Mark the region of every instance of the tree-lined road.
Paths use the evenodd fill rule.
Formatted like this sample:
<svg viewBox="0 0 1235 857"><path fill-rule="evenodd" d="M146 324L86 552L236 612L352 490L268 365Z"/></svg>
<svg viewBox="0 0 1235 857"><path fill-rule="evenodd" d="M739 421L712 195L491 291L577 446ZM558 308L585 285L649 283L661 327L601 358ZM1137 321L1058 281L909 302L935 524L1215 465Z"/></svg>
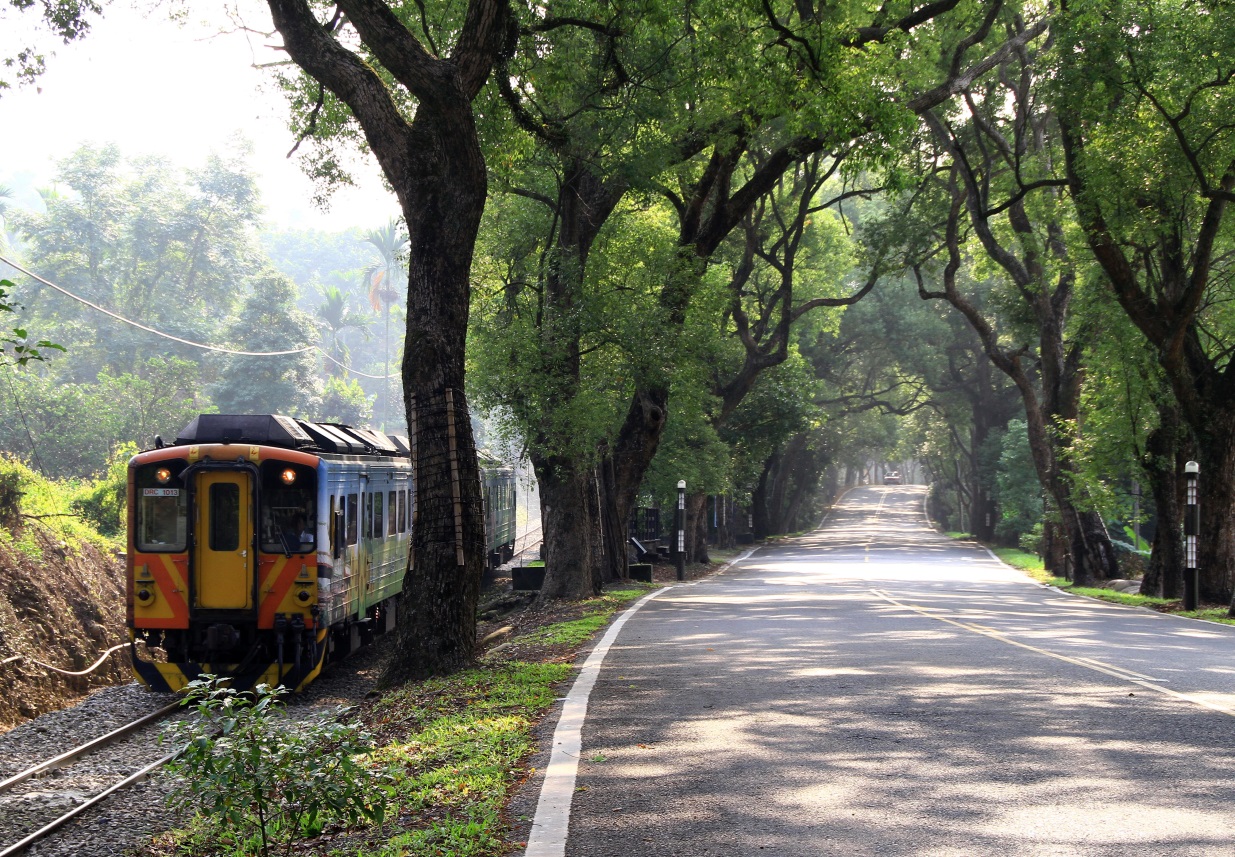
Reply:
<svg viewBox="0 0 1235 857"><path fill-rule="evenodd" d="M720 576L670 590L629 618L604 662L589 705L566 855L585 855L1024 855L1231 854L1235 814L1235 630L1067 596L1036 584L969 544L952 543L926 527L920 486L886 486L852 490L817 533L762 549Z"/></svg>

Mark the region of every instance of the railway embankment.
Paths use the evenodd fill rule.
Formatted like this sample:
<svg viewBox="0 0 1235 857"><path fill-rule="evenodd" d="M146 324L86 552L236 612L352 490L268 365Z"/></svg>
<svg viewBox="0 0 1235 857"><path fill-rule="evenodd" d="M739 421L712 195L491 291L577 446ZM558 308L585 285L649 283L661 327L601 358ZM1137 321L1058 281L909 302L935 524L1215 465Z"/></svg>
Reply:
<svg viewBox="0 0 1235 857"><path fill-rule="evenodd" d="M72 492L45 479L12 459L0 457L0 732L48 711L58 710L100 687L132 681L124 658L112 656L87 675L69 675L90 669L101 654L124 641L124 587L122 562L116 555L119 544L97 532L73 505Z"/></svg>

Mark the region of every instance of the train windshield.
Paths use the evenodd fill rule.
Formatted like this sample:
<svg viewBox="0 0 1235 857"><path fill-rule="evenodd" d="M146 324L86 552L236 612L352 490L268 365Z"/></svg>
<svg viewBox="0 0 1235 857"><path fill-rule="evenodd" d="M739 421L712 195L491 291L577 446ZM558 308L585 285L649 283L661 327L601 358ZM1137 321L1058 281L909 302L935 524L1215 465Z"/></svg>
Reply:
<svg viewBox="0 0 1235 857"><path fill-rule="evenodd" d="M261 533L260 546L262 551L276 553L308 553L316 550L317 525L316 502L316 473L312 467L277 461L266 461L261 464Z"/></svg>
<svg viewBox="0 0 1235 857"><path fill-rule="evenodd" d="M188 514L187 491L180 476L188 463L182 460L176 459L140 466L135 471L136 515L135 549L144 552L179 552L186 549Z"/></svg>

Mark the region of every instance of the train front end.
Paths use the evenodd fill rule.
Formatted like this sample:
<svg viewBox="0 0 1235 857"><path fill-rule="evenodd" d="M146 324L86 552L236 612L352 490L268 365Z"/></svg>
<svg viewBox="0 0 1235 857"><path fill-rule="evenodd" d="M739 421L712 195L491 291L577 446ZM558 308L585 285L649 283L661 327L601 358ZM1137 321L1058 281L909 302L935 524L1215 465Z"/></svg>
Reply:
<svg viewBox="0 0 1235 857"><path fill-rule="evenodd" d="M138 454L130 461L128 484L127 614L135 673L141 682L156 690L176 692L204 673L230 677L232 687L246 689L262 683L300 689L320 673L328 646L318 603L318 545L327 539L325 515L319 515L319 458L312 454L240 439L261 433L239 431L235 442L195 443L191 440Z"/></svg>

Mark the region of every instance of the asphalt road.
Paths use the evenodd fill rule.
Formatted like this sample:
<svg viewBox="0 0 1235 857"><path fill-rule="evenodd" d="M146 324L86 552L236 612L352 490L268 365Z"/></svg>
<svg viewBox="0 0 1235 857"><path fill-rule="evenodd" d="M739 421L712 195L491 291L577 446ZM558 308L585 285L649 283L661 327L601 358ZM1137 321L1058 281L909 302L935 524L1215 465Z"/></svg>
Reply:
<svg viewBox="0 0 1235 857"><path fill-rule="evenodd" d="M565 854L579 857L654 855L1235 855L1235 630L1062 595L1000 565L979 547L950 542L926 528L920 486L880 486L854 490L815 534L762 550L719 576L668 590L629 618L605 658L588 705Z"/></svg>

